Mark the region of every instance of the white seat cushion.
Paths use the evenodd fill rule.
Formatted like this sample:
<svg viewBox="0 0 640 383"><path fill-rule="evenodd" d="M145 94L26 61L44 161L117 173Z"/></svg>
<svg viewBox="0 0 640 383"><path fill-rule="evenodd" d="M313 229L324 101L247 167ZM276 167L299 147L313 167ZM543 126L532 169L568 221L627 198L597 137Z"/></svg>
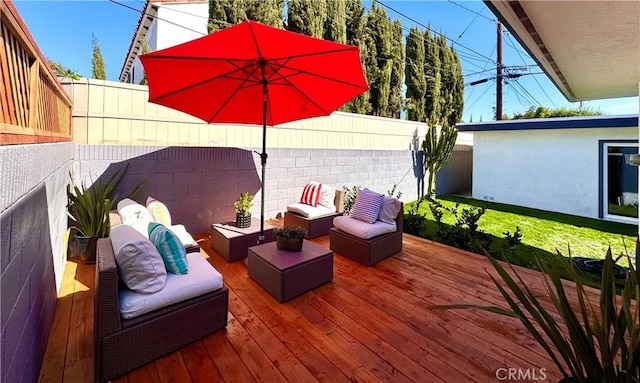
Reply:
<svg viewBox="0 0 640 383"><path fill-rule="evenodd" d="M119 292L119 309L122 317L126 319L130 319L163 307L210 292L220 289L223 285L222 276L209 262L198 253L188 253L187 258L189 265L189 273L183 275L171 274L167 275L166 283L163 289L153 294L141 294L125 288L121 288Z"/></svg>
<svg viewBox="0 0 640 383"><path fill-rule="evenodd" d="M336 207L332 205L332 208L329 208L320 204L313 206L301 203L295 203L287 206L287 211L301 215L308 218L313 218L334 213L336 212Z"/></svg>
<svg viewBox="0 0 640 383"><path fill-rule="evenodd" d="M185 225L174 225L168 228L180 239L180 240L182 244L186 247L192 246L197 244L193 237L189 234L184 226Z"/></svg>
<svg viewBox="0 0 640 383"><path fill-rule="evenodd" d="M381 221L377 221L372 224L346 216L339 216L334 218L333 223L334 226L350 234L363 239L369 239L381 235L395 232L397 228L396 224L389 224Z"/></svg>

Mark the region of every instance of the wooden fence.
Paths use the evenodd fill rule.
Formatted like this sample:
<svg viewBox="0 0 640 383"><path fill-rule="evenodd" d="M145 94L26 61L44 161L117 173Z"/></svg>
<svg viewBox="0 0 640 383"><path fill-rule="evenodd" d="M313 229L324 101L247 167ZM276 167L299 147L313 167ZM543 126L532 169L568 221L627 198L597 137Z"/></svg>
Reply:
<svg viewBox="0 0 640 383"><path fill-rule="evenodd" d="M71 101L50 68L45 57L40 51L11 1L0 0L0 118L0 145L71 141Z"/></svg>

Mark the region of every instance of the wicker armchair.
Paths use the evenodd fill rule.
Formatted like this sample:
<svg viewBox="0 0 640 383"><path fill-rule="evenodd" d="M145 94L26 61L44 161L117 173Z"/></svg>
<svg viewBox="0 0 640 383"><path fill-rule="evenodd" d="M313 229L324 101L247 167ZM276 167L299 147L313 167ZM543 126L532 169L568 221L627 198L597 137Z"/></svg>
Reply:
<svg viewBox="0 0 640 383"><path fill-rule="evenodd" d="M227 326L228 306L228 291L227 287L130 319L122 319L118 306L118 292L119 282L115 259L110 239L106 238L98 240L94 295L95 373L95 382L107 382L127 372L223 328Z"/></svg>
<svg viewBox="0 0 640 383"><path fill-rule="evenodd" d="M284 213L284 227L293 227L298 226L303 227L308 234L304 237L308 239L328 234L330 229L333 227L333 219L337 216L342 215L344 210L344 190L337 189L335 193L334 202L337 212L317 217L309 218L288 211Z"/></svg>
<svg viewBox="0 0 640 383"><path fill-rule="evenodd" d="M401 251L402 247L403 219L404 215L402 205L396 219L396 231L368 239L359 238L335 227L330 229L330 249L339 254L365 265L370 266Z"/></svg>

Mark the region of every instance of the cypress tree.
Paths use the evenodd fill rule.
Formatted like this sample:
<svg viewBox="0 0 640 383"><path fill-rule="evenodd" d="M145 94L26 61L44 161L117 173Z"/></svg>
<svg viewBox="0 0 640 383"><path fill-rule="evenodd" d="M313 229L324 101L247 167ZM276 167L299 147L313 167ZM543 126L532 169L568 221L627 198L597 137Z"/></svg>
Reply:
<svg viewBox="0 0 640 383"><path fill-rule="evenodd" d="M405 51L403 41L402 25L400 20L398 19L392 24L392 69L390 83L390 96L387 116L394 118L399 119L403 103L403 84L405 68Z"/></svg>
<svg viewBox="0 0 640 383"><path fill-rule="evenodd" d="M143 38L142 36L141 47L141 53L144 54L148 53L150 50L146 37L145 35ZM148 85L147 77L146 76L146 71L143 76L143 78L140 83L140 85Z"/></svg>
<svg viewBox="0 0 640 383"><path fill-rule="evenodd" d="M449 125L454 125L462 120L464 104L464 79L462 71L462 67L457 53L452 45L450 48L454 60L453 63L453 76L452 99L453 106L452 108L452 112L448 119Z"/></svg>
<svg viewBox="0 0 640 383"><path fill-rule="evenodd" d="M288 0L287 27L288 30L318 38L322 38L324 34L324 25L327 15L327 7L326 0Z"/></svg>
<svg viewBox="0 0 640 383"><path fill-rule="evenodd" d="M346 2L346 43L351 45L356 46L360 49L360 56L364 74L369 82L368 66L371 58L369 54L368 46L365 40L366 17L364 14L364 9L360 0L354 0ZM371 109L369 90L361 94L340 109L344 111L361 114L369 114Z"/></svg>
<svg viewBox="0 0 640 383"><path fill-rule="evenodd" d="M441 86L440 69L441 65L438 45L436 40L431 34L430 29L427 29L424 34L425 54L425 72L427 85L425 95L425 119L430 120L434 118L438 121L441 111L439 99L440 99L440 90Z"/></svg>
<svg viewBox="0 0 640 383"><path fill-rule="evenodd" d="M347 5L346 0L327 0L327 16L324 27L324 39L344 44L347 40L347 25L346 21L347 17L346 6Z"/></svg>
<svg viewBox="0 0 640 383"><path fill-rule="evenodd" d="M209 5L209 15L208 32L211 33L246 20L247 16L245 9L245 2L240 0L210 0Z"/></svg>
<svg viewBox="0 0 640 383"><path fill-rule="evenodd" d="M105 80L107 79L104 59L103 59L97 39L94 34L92 36L92 45L93 49L92 60L92 78L95 79Z"/></svg>
<svg viewBox="0 0 640 383"><path fill-rule="evenodd" d="M240 1L236 0L235 2L243 2L247 19L255 21L278 28L283 28L284 0L248 0Z"/></svg>
<svg viewBox="0 0 640 383"><path fill-rule="evenodd" d="M368 76L371 97L372 115L387 117L389 110L390 87L392 67L392 41L393 31L391 27L391 23L388 19L385 11L380 7L375 6L375 1L367 15L367 32L373 41L375 49L375 67L366 69L371 69L370 76Z"/></svg>
<svg viewBox="0 0 640 383"><path fill-rule="evenodd" d="M407 120L418 121L425 121L425 95L427 84L425 73L425 47L423 34L415 26L410 29L406 44L406 57L405 74L407 114L406 115Z"/></svg>
<svg viewBox="0 0 640 383"><path fill-rule="evenodd" d="M440 104L440 115L436 115L436 118L449 120L449 116L451 115L454 108L453 101L453 70L454 61L452 56L452 52L449 48L443 35L439 35L436 39L440 61L440 81L441 81L439 102Z"/></svg>

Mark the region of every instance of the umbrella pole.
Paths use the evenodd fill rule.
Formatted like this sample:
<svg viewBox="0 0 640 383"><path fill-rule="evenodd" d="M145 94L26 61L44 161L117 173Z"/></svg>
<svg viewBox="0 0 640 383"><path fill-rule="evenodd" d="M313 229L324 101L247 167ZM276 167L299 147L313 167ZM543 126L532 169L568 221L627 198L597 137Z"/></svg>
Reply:
<svg viewBox="0 0 640 383"><path fill-rule="evenodd" d="M261 202L260 230L260 232L258 239L258 244L262 244L265 242L264 229L264 218L265 196L265 171L267 159L268 156L266 152L266 136L267 132L266 128L267 108L267 98L266 81L263 81L263 121L262 152L260 155L261 159L262 173Z"/></svg>

